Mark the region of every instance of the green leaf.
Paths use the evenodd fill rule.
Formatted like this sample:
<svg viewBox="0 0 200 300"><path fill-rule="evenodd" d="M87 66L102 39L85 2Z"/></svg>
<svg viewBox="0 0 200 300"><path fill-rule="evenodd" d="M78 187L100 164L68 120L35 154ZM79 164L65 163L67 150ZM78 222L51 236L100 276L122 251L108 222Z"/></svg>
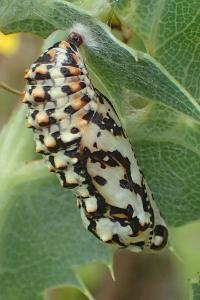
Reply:
<svg viewBox="0 0 200 300"><path fill-rule="evenodd" d="M141 37L148 53L164 66L173 77L194 97L199 101L200 95L199 75L200 61L199 55L200 47L199 41L200 29L199 25L200 19L200 5L199 1L193 0L188 1L186 0L170 0L166 1L160 0L119 0L115 1L111 1L113 8L124 22L135 32Z"/></svg>
<svg viewBox="0 0 200 300"><path fill-rule="evenodd" d="M193 286L193 299L191 300L199 300L200 298L200 283L195 283L197 284L193 284L192 288Z"/></svg>
<svg viewBox="0 0 200 300"><path fill-rule="evenodd" d="M110 5L109 1L105 0L71 0L67 2L69 2L75 5L75 6L85 10L95 16L100 18L109 13L110 9Z"/></svg>
<svg viewBox="0 0 200 300"><path fill-rule="evenodd" d="M182 262L185 268L187 277L188 278L192 279L198 277L200 272L200 258L198 249L200 249L199 231L200 229L200 221L196 221L181 227L171 229L171 242L173 246L174 250L177 254L179 258Z"/></svg>
<svg viewBox="0 0 200 300"><path fill-rule="evenodd" d="M88 300L88 298L78 289L76 289L70 286L66 287L66 286L64 287L60 287L55 289L49 290L45 294L45 300L68 300L66 299L75 300Z"/></svg>

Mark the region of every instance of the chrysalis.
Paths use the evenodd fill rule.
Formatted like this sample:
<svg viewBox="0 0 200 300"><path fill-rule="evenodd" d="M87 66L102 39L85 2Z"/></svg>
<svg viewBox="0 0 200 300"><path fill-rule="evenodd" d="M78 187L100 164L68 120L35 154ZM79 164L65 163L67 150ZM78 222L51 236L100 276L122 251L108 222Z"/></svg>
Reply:
<svg viewBox="0 0 200 300"><path fill-rule="evenodd" d="M148 186L138 165L129 141L115 110L109 100L94 87L89 78L88 73L81 56L77 49L84 41L79 33L71 32L66 41L58 42L41 55L31 66L25 77L28 82L23 102L27 103L29 108L28 117L28 127L33 128L36 145L36 151L42 154L48 164L50 171L57 174L63 187L72 188L76 195L84 226L103 242L116 244L123 248L127 247L136 252L146 249L161 249L167 244L168 232L164 221L161 216Z"/></svg>

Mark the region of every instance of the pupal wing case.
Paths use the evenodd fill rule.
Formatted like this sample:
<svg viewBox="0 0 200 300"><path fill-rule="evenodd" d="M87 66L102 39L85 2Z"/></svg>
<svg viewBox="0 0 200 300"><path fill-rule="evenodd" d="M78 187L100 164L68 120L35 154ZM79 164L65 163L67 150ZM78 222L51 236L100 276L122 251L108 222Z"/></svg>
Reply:
<svg viewBox="0 0 200 300"><path fill-rule="evenodd" d="M37 152L42 153L49 166L49 170L57 174L63 187L72 188L76 195L84 226L103 242L116 244L122 247L127 247L136 252L146 249L162 249L167 243L168 231L136 160L128 138L110 101L95 88L88 77L88 73L81 56L77 49L83 41L80 34L72 32L66 41L58 42L39 57L31 66L25 77L28 82L23 102L27 103L29 110L27 117L29 127L33 128Z"/></svg>

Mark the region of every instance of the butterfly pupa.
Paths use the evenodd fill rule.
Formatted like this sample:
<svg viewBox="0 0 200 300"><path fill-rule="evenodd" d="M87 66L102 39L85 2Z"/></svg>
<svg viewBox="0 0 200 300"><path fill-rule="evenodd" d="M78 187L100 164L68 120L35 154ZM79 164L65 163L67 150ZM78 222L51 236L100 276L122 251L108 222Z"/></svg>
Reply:
<svg viewBox="0 0 200 300"><path fill-rule="evenodd" d="M27 104L29 109L27 119L28 126L33 129L37 152L41 153L47 162L49 170L56 173L63 187L72 189L76 196L82 219L84 225L92 234L105 243L109 243L138 252L144 249L151 249L156 250L161 249L167 244L168 236L168 230L139 167L127 135L111 102L98 90L93 86L82 57L78 50L83 41L82 36L76 32L71 32L66 41L58 42L41 55L31 66L25 76L27 83L25 96L23 101Z"/></svg>

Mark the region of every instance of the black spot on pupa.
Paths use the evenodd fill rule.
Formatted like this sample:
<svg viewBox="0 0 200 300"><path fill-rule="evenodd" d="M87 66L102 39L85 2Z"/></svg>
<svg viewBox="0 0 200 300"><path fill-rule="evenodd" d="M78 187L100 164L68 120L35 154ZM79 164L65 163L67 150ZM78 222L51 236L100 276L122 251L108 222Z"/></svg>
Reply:
<svg viewBox="0 0 200 300"><path fill-rule="evenodd" d="M68 106L64 109L64 112L71 115L72 114L76 112L76 110L70 105Z"/></svg>
<svg viewBox="0 0 200 300"><path fill-rule="evenodd" d="M45 52L44 54L37 59L34 63L46 63L51 62L51 56L47 53Z"/></svg>
<svg viewBox="0 0 200 300"><path fill-rule="evenodd" d="M81 81L79 82L81 89L84 89L86 86L85 82Z"/></svg>
<svg viewBox="0 0 200 300"><path fill-rule="evenodd" d="M70 43L70 48L71 46L72 50L77 51L77 47L74 43Z"/></svg>
<svg viewBox="0 0 200 300"><path fill-rule="evenodd" d="M101 216L105 214L107 210L107 206L105 200L101 195L97 194L96 193L97 205L97 210L94 214L95 216L99 215L97 216Z"/></svg>
<svg viewBox="0 0 200 300"><path fill-rule="evenodd" d="M102 124L102 121L103 117L101 113L95 112L92 117L91 121L95 124L101 128Z"/></svg>
<svg viewBox="0 0 200 300"><path fill-rule="evenodd" d="M32 114L31 112L31 117L32 117L34 121L37 114L39 111L40 110L34 110Z"/></svg>
<svg viewBox="0 0 200 300"><path fill-rule="evenodd" d="M163 237L164 236L166 231L166 227L162 225L156 225L155 230L154 228L154 233L155 235Z"/></svg>
<svg viewBox="0 0 200 300"><path fill-rule="evenodd" d="M104 104L103 98L101 94L99 94L99 102L102 104Z"/></svg>
<svg viewBox="0 0 200 300"><path fill-rule="evenodd" d="M81 137L77 137L79 138L74 138L72 141L65 143L61 141L60 140L62 150L64 150L68 147L74 145L79 144L81 140Z"/></svg>
<svg viewBox="0 0 200 300"><path fill-rule="evenodd" d="M49 156L49 161L53 167L55 167L54 156L49 155L51 156Z"/></svg>
<svg viewBox="0 0 200 300"><path fill-rule="evenodd" d="M43 145L44 143L44 136L43 135L39 135L39 140Z"/></svg>
<svg viewBox="0 0 200 300"><path fill-rule="evenodd" d="M57 121L54 117L50 116L49 119L48 123L45 123L45 122L41 124L40 122L40 126L49 126L49 124L55 124Z"/></svg>
<svg viewBox="0 0 200 300"><path fill-rule="evenodd" d="M130 223L130 226L133 232L132 235L129 236L133 236L133 237L138 235L138 233L141 229L141 226L137 217L136 217L132 218L132 219Z"/></svg>
<svg viewBox="0 0 200 300"><path fill-rule="evenodd" d="M81 100L85 102L85 103L89 103L91 100L91 98L87 95L86 94L82 96Z"/></svg>
<svg viewBox="0 0 200 300"><path fill-rule="evenodd" d="M83 173L83 170L81 165L78 163L74 165L74 172L80 175L84 174Z"/></svg>
<svg viewBox="0 0 200 300"><path fill-rule="evenodd" d="M51 86L43 86L44 91L47 92L51 90Z"/></svg>
<svg viewBox="0 0 200 300"><path fill-rule="evenodd" d="M46 112L48 115L49 116L55 112L55 108L51 108L53 109L47 109Z"/></svg>
<svg viewBox="0 0 200 300"><path fill-rule="evenodd" d="M53 65L51 64L47 65L46 64L46 68L49 70L53 68Z"/></svg>
<svg viewBox="0 0 200 300"><path fill-rule="evenodd" d="M109 155L109 159L108 160L104 160L107 165L111 167L115 167L119 166L118 162L115 160Z"/></svg>
<svg viewBox="0 0 200 300"><path fill-rule="evenodd" d="M57 140L60 136L60 132L58 131L56 131L52 133L52 136Z"/></svg>
<svg viewBox="0 0 200 300"><path fill-rule="evenodd" d="M118 234L114 234L112 238L112 241L118 244L119 245L124 247L126 245L122 243L119 238Z"/></svg>
<svg viewBox="0 0 200 300"><path fill-rule="evenodd" d="M50 86L43 86L43 91L44 89L45 95L43 99L42 97L43 101L45 100L48 101L52 100L51 99L51 98L48 92L52 89L51 88ZM38 98L40 97L36 97L35 100L36 102L36 98L40 99Z"/></svg>
<svg viewBox="0 0 200 300"><path fill-rule="evenodd" d="M64 151L64 155L68 156L66 157L71 157L71 158L75 157L79 157L79 154L77 146L76 148L75 148L71 150L66 150Z"/></svg>
<svg viewBox="0 0 200 300"><path fill-rule="evenodd" d="M39 65L40 67L40 63L36 63L35 61L34 65L35 64L32 68L32 72L34 72Z"/></svg>
<svg viewBox="0 0 200 300"><path fill-rule="evenodd" d="M35 73L35 80L44 80L51 79L50 73L48 72L47 72L43 74L39 73Z"/></svg>
<svg viewBox="0 0 200 300"><path fill-rule="evenodd" d="M95 111L91 110L90 111L86 113L83 117L83 119L88 121L89 122L92 118L94 114L94 112Z"/></svg>
<svg viewBox="0 0 200 300"><path fill-rule="evenodd" d="M47 99L47 97L38 97L36 97L38 96L34 97L34 101L40 103L40 102L44 102L45 100L45 98Z"/></svg>
<svg viewBox="0 0 200 300"><path fill-rule="evenodd" d="M93 234L93 232L96 228L96 222L94 220L90 219L90 224L88 226L88 230L92 232Z"/></svg>
<svg viewBox="0 0 200 300"><path fill-rule="evenodd" d="M61 87L62 92L68 94L66 95L71 95L73 93L71 89L68 85L65 85Z"/></svg>
<svg viewBox="0 0 200 300"><path fill-rule="evenodd" d="M137 246L141 248L142 250L144 248L145 242L143 241L139 241L137 242L131 243L131 245Z"/></svg>
<svg viewBox="0 0 200 300"><path fill-rule="evenodd" d="M65 78L69 77L70 76L70 72L69 72L68 68L64 67L62 67L61 66L60 71Z"/></svg>
<svg viewBox="0 0 200 300"><path fill-rule="evenodd" d="M83 152L84 156L87 157L89 156L91 152L90 151L88 147L84 147Z"/></svg>
<svg viewBox="0 0 200 300"><path fill-rule="evenodd" d="M106 184L107 182L107 180L100 176L97 175L94 177L93 178L98 184L102 186Z"/></svg>
<svg viewBox="0 0 200 300"><path fill-rule="evenodd" d="M131 217L132 217L134 211L132 206L129 204L128 205L126 209L127 210L127 214Z"/></svg>
<svg viewBox="0 0 200 300"><path fill-rule="evenodd" d="M60 43L60 41L55 43L54 42L54 46L53 44L49 49L48 47L48 51L54 48L58 48L58 47Z"/></svg>
<svg viewBox="0 0 200 300"><path fill-rule="evenodd" d="M124 189L129 189L130 191L130 184L127 180L123 179L122 178L119 182L121 187Z"/></svg>
<svg viewBox="0 0 200 300"><path fill-rule="evenodd" d="M128 211L127 210L127 209L117 207L109 205L110 214L113 218L113 219L118 221L119 222L121 226L126 227L132 220L132 215L130 215Z"/></svg>
<svg viewBox="0 0 200 300"><path fill-rule="evenodd" d="M160 244L156 244L152 243L151 248L152 249L156 250L160 250L160 249L164 248L167 243L168 239L168 231L166 227L162 225L156 225L154 231L154 236L158 236L162 238L160 241Z"/></svg>
<svg viewBox="0 0 200 300"><path fill-rule="evenodd" d="M76 127L72 127L71 129L71 133L74 134L78 133L79 131L80 130Z"/></svg>

